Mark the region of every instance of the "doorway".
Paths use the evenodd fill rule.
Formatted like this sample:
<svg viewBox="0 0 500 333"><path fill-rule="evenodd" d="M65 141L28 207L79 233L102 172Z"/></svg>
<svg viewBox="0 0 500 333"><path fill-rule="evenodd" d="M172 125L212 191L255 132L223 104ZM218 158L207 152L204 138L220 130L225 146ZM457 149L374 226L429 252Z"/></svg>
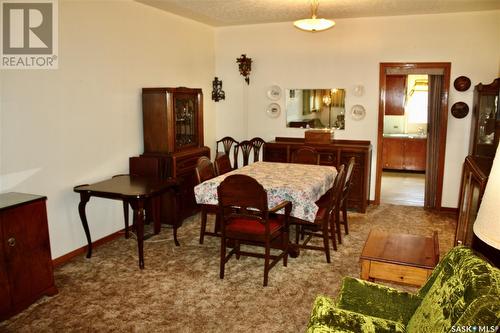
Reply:
<svg viewBox="0 0 500 333"><path fill-rule="evenodd" d="M427 208L441 209L441 202L446 141L447 117L447 101L450 78L451 63L380 63L380 81L379 114L375 204L385 202L394 204L423 206Z"/></svg>

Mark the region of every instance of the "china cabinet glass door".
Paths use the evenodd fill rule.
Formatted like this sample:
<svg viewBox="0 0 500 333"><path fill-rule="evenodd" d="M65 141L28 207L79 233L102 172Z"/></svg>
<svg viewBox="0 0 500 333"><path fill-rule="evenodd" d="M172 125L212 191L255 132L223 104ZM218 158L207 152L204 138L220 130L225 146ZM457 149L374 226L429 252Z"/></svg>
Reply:
<svg viewBox="0 0 500 333"><path fill-rule="evenodd" d="M196 95L179 94L174 97L175 127L175 141L177 150L185 148L189 146L195 146L198 144L197 129L197 106Z"/></svg>

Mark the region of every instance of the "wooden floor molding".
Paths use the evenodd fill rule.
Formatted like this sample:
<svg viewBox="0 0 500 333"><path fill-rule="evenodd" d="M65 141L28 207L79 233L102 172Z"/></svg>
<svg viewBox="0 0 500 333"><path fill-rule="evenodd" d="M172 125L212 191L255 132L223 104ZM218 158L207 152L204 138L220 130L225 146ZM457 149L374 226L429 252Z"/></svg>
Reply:
<svg viewBox="0 0 500 333"><path fill-rule="evenodd" d="M82 247L68 253L52 260L53 266L55 268L59 266L63 265L68 262L72 259L82 254L86 254L87 250L87 245ZM92 248L94 249L99 246L108 243L113 240L121 236L124 236L124 231L123 229L93 242L92 243Z"/></svg>

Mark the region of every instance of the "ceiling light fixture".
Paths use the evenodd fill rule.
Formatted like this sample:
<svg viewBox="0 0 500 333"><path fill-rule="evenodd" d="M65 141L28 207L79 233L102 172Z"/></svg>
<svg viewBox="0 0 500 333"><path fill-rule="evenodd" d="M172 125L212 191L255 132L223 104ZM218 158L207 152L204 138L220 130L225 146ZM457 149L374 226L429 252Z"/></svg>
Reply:
<svg viewBox="0 0 500 333"><path fill-rule="evenodd" d="M319 4L319 0L311 0L311 19L304 19L298 20L293 23L295 27L305 31L313 32L326 30L334 26L335 22L331 20L321 18L317 18L317 11Z"/></svg>

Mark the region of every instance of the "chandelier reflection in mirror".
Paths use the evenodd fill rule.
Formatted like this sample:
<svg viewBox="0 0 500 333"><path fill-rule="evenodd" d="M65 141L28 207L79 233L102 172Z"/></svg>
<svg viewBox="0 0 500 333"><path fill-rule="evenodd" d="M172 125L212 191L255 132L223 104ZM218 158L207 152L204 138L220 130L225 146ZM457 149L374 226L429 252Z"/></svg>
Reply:
<svg viewBox="0 0 500 333"><path fill-rule="evenodd" d="M212 99L213 100L216 102L220 101L221 100L225 100L225 93L222 89L222 81L217 78L219 77L215 77L212 83L213 84Z"/></svg>
<svg viewBox="0 0 500 333"><path fill-rule="evenodd" d="M246 54L242 54L241 57L236 59L237 62L239 67L239 71L242 76L245 77L245 81L248 85L250 81L249 77L251 69L252 59L246 57Z"/></svg>

